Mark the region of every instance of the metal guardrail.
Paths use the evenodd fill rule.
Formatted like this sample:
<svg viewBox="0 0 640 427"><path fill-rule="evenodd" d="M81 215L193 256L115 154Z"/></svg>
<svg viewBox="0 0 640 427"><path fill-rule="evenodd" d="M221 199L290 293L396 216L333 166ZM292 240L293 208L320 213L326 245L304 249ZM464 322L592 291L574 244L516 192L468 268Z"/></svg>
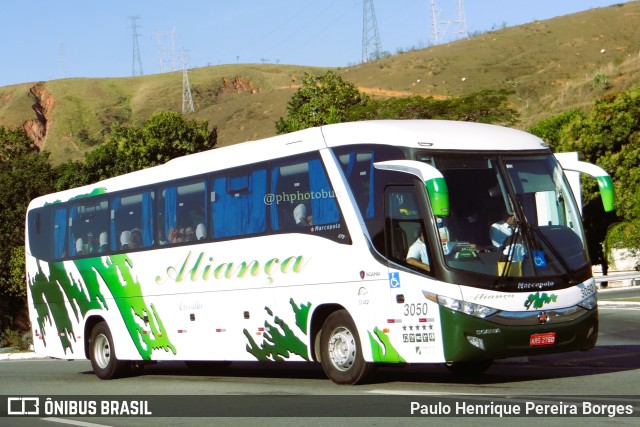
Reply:
<svg viewBox="0 0 640 427"><path fill-rule="evenodd" d="M633 286L640 285L640 274L639 270L634 272L622 273L617 274L613 274L601 276L594 276L596 283L618 281L631 280Z"/></svg>

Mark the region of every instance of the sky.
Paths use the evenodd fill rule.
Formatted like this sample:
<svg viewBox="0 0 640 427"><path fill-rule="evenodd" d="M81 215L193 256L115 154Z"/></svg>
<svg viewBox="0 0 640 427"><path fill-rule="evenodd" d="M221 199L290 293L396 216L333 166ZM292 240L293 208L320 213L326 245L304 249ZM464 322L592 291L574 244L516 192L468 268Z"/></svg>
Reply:
<svg viewBox="0 0 640 427"><path fill-rule="evenodd" d="M155 74L166 71L205 66L242 63L273 63L331 67L345 67L362 62L363 40L363 0L181 0L1 0L0 13L0 87L20 83L79 77L105 78ZM441 43L453 40L463 28L457 14L459 0L373 0L381 50L392 54L408 50L429 47L431 39L431 3L435 1ZM471 35L625 2L616 0L467 0L463 4L467 33Z"/></svg>

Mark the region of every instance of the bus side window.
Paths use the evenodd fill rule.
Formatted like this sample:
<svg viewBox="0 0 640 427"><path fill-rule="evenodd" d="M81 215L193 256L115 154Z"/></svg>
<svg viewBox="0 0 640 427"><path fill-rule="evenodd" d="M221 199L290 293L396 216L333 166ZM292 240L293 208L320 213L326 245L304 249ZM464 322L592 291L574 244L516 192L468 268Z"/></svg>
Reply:
<svg viewBox="0 0 640 427"><path fill-rule="evenodd" d="M67 209L63 207L55 208L54 217L53 243L54 245L54 259L58 260L66 257L68 253L66 248L68 219L67 218Z"/></svg>
<svg viewBox="0 0 640 427"><path fill-rule="evenodd" d="M206 224L208 195L205 181L197 181L178 186L167 187L161 191L159 199L158 210L158 244L174 244L192 242L196 242L196 230L199 224Z"/></svg>
<svg viewBox="0 0 640 427"><path fill-rule="evenodd" d="M267 176L266 169L262 168L254 170L246 168L235 170L226 175L213 178L213 190L210 198L214 238L222 238L258 234L266 231L266 202Z"/></svg>
<svg viewBox="0 0 640 427"><path fill-rule="evenodd" d="M111 222L110 226L111 242L111 250L124 250L148 247L152 245L154 240L153 231L153 210L154 192L143 192L141 193L114 198L111 208ZM104 254L105 250L101 240L99 248L99 253Z"/></svg>
<svg viewBox="0 0 640 427"><path fill-rule="evenodd" d="M297 161L288 161L272 167L270 175L270 195L273 199L270 206L271 228L275 231L286 231L309 232L323 236L342 243L350 244L350 237L342 219L336 196L325 169L319 157Z"/></svg>
<svg viewBox="0 0 640 427"><path fill-rule="evenodd" d="M99 235L107 230L109 214L107 200L98 200L76 205L72 205L69 211L68 249L70 257L78 257L90 255L98 253L99 243Z"/></svg>
<svg viewBox="0 0 640 427"><path fill-rule="evenodd" d="M388 186L385 190L385 254L391 260L406 265L418 268L423 272L428 271L431 257L425 239L424 226L417 203L415 187L411 185L399 186ZM409 262L407 258L412 258L420 262Z"/></svg>

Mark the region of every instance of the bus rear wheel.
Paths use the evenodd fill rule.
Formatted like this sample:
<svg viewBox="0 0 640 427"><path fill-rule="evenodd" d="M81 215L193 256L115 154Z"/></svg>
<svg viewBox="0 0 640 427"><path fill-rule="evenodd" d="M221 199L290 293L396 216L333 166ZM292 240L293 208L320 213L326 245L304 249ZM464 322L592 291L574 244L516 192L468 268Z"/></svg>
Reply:
<svg viewBox="0 0 640 427"><path fill-rule="evenodd" d="M329 316L322 327L320 339L321 362L325 373L329 379L338 384L356 384L362 382L370 372L373 364L364 360L358 332L352 319L346 310L338 310Z"/></svg>
<svg viewBox="0 0 640 427"><path fill-rule="evenodd" d="M116 354L112 336L106 322L100 322L92 330L90 341L90 358L92 367L96 376L101 379L105 380L117 378L123 376L130 367L129 363L118 360Z"/></svg>

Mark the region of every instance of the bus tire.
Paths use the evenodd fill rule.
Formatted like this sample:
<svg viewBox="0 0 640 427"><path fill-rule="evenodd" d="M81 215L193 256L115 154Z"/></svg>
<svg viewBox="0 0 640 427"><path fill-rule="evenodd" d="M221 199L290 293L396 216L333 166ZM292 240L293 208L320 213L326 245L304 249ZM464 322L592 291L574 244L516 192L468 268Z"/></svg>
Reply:
<svg viewBox="0 0 640 427"><path fill-rule="evenodd" d="M342 309L331 314L326 320L322 328L320 340L321 362L324 371L329 379L338 384L348 385L361 383L369 373L373 364L364 360L358 332L352 319L346 310Z"/></svg>
<svg viewBox="0 0 640 427"><path fill-rule="evenodd" d="M468 361L452 362L447 362L446 366L453 374L458 375L470 376L482 374L484 372L493 364L493 359L487 360Z"/></svg>
<svg viewBox="0 0 640 427"><path fill-rule="evenodd" d="M97 377L103 380L114 379L123 376L131 364L117 359L112 336L106 322L100 322L92 329L90 341L90 358L92 367L94 372Z"/></svg>

